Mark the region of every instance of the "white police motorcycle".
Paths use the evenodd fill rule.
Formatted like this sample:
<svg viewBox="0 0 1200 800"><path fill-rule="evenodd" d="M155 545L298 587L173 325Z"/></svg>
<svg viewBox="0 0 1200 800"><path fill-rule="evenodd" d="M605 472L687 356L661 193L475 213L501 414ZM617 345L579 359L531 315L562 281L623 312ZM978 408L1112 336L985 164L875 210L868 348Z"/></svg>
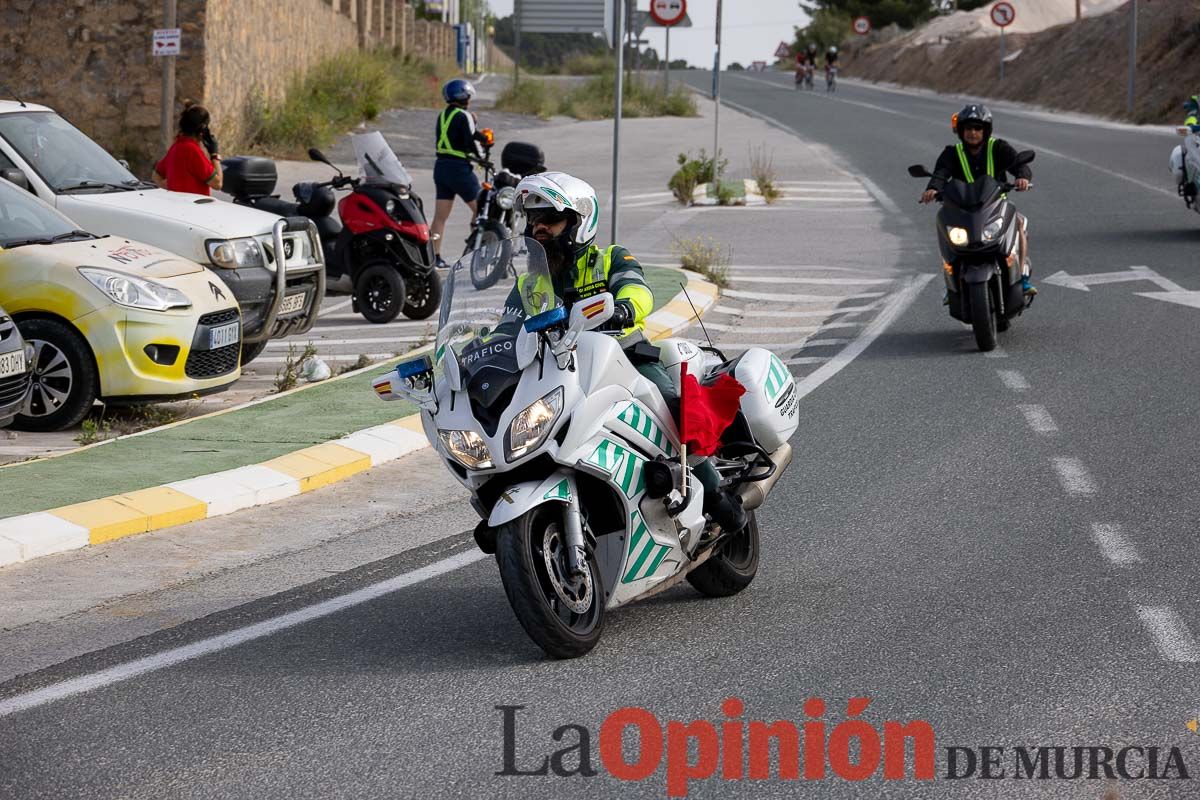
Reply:
<svg viewBox="0 0 1200 800"><path fill-rule="evenodd" d="M1200 126L1178 126L1176 130L1182 136L1186 137L1183 144L1174 148L1169 159L1169 167L1176 181L1177 189L1188 207L1200 214Z"/></svg>
<svg viewBox="0 0 1200 800"><path fill-rule="evenodd" d="M724 486L738 493L749 518L743 530L723 531L702 513L704 488L691 473L672 412L657 389L637 372L614 337L599 331L614 319L614 297L606 292L575 302L568 313L553 290L545 252L536 240L520 237L487 245L455 263L446 281L434 355L403 363L373 383L383 400L406 399L419 405L426 435L453 475L472 492L471 503L483 520L475 532L481 550L495 555L510 604L528 635L553 658L577 657L590 651L600 638L606 611L660 592L684 579L708 596L730 596L750 585L759 563L759 532L755 514L791 460L790 437L798 427L796 390L793 376L773 353L754 347L733 361L681 339L662 340L660 362L678 379L681 363L702 380L729 372L746 388L736 421L725 433L715 462ZM472 259L509 258L508 279L484 290L477 289L470 280Z"/></svg>

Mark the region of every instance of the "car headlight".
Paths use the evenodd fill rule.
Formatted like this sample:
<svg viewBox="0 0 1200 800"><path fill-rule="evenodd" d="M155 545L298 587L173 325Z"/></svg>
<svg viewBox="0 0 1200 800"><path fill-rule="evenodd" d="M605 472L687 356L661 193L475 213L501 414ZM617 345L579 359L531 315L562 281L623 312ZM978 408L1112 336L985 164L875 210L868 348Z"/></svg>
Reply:
<svg viewBox="0 0 1200 800"><path fill-rule="evenodd" d="M468 469L476 470L489 469L494 465L491 454L485 441L476 433L472 431L452 430L439 430L438 435L445 449L461 464Z"/></svg>
<svg viewBox="0 0 1200 800"><path fill-rule="evenodd" d="M564 393L563 388L559 387L527 407L515 417L510 427L507 444L508 460L513 460L540 446L549 433L562 410Z"/></svg>
<svg viewBox="0 0 1200 800"><path fill-rule="evenodd" d="M989 223L982 231L982 240L989 242L995 240L999 235L1003 227L1003 217L998 217Z"/></svg>
<svg viewBox="0 0 1200 800"><path fill-rule="evenodd" d="M501 209L508 210L512 208L515 202L516 192L515 188L511 187L505 187L498 192L496 198L496 203Z"/></svg>
<svg viewBox="0 0 1200 800"><path fill-rule="evenodd" d="M177 289L154 281L97 268L80 267L79 272L102 292L119 305L134 308L163 311L175 308L190 308L191 303L187 296Z"/></svg>
<svg viewBox="0 0 1200 800"><path fill-rule="evenodd" d="M259 267L264 265L263 253L259 244L253 237L225 240L207 240L206 245L206 250L212 263L221 268L232 269L247 267Z"/></svg>
<svg viewBox="0 0 1200 800"><path fill-rule="evenodd" d="M947 229L949 239L952 244L959 246L967 244L969 237L966 228L948 226Z"/></svg>

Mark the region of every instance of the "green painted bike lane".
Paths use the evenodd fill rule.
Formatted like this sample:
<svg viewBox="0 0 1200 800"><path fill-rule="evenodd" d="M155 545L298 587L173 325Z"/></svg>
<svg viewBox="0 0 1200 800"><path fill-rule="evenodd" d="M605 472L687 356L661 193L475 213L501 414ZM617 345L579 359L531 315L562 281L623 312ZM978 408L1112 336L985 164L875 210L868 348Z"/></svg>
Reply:
<svg viewBox="0 0 1200 800"><path fill-rule="evenodd" d="M315 384L253 405L110 442L61 456L0 468L0 519L129 492L259 463L307 447L338 439L362 429L390 422L416 412L412 404L380 401L371 387L372 382L405 356L376 364L359 374ZM681 272L667 268L645 267L647 281L655 295L655 310L670 301L680 290Z"/></svg>

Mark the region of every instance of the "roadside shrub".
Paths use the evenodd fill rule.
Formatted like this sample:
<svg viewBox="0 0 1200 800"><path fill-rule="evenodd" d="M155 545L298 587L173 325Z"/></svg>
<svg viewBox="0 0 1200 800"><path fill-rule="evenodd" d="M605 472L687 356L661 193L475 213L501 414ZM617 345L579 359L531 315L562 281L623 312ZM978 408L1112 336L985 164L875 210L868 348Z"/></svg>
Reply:
<svg viewBox="0 0 1200 800"><path fill-rule="evenodd" d="M671 251L680 258L681 266L685 269L700 273L719 287L726 288L729 283L729 270L732 259L732 248L728 246L724 247L712 236L677 237L672 234Z"/></svg>
<svg viewBox="0 0 1200 800"><path fill-rule="evenodd" d="M773 158L773 152L768 152L765 143L756 147L751 145L749 149L749 160L751 177L755 180L761 193L768 204L774 203L781 195L781 191L776 185L777 173Z"/></svg>
<svg viewBox="0 0 1200 800"><path fill-rule="evenodd" d="M510 86L497 98L495 106L497 110L519 114L534 115L544 119L551 117L557 112L559 102L545 82L534 79L525 79L515 86Z"/></svg>
<svg viewBox="0 0 1200 800"><path fill-rule="evenodd" d="M690 153L681 153L676 157L679 168L668 181L668 187L680 203L686 205L691 204L696 188L701 185L711 183L714 178L714 159L708 157L706 151L702 149L698 158L692 158ZM724 171L728 165L727 159L722 159L720 163L720 171Z"/></svg>

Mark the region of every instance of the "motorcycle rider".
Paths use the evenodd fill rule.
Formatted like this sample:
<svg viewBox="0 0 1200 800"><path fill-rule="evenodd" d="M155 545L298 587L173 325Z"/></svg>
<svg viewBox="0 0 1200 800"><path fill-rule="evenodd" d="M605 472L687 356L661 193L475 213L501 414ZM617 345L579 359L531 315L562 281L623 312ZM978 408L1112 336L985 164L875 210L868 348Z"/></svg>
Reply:
<svg viewBox="0 0 1200 800"><path fill-rule="evenodd" d="M1176 178L1178 191L1183 196L1188 207L1192 206L1196 198L1197 188L1194 182L1187 180L1187 173L1183 146L1177 146L1171 154L1170 164ZM1183 124L1194 134L1200 134L1200 95L1194 95L1185 101L1184 108L1188 115Z"/></svg>
<svg viewBox="0 0 1200 800"><path fill-rule="evenodd" d="M657 350L644 337L645 318L653 308L653 293L645 282L643 268L628 250L616 244L604 250L595 244L600 218L599 201L594 188L585 181L561 172L548 172L524 178L517 187L517 201L527 218L525 235L534 239L545 249L555 291L569 309L574 302L607 291L614 295L616 310L607 328L621 332L621 345L639 373L656 386L668 403L679 399L679 390L658 361ZM747 518L737 495L720 489L720 476L709 458L691 468L705 490L704 510L723 530L736 531L746 526ZM525 314L519 285L513 288L506 302L507 309Z"/></svg>
<svg viewBox="0 0 1200 800"><path fill-rule="evenodd" d="M825 54L825 69L827 76L831 68L835 67L838 59L838 49L835 45L830 45Z"/></svg>
<svg viewBox="0 0 1200 800"><path fill-rule="evenodd" d="M919 201L924 204L933 202L946 183L955 179L974 184L977 176L989 174L998 181L1004 181L1007 173L1011 173L1016 179L1013 185L1016 191L1023 192L1030 187L1032 173L1027 164L1013 166L1018 152L1006 140L992 138L993 118L989 108L980 104L969 104L953 117L952 127L960 140L956 145L947 146L939 156L927 187ZM1020 246L1024 264L1022 283L1024 293L1031 298L1038 292L1030 281L1027 234L1027 219L1018 213Z"/></svg>
<svg viewBox="0 0 1200 800"><path fill-rule="evenodd" d="M437 158L434 169L436 196L435 216L431 226L431 234L438 267L445 268L449 266L440 253L445 226L452 211L455 197L461 197L474 215L477 209L477 199L482 188L471 160L481 160L484 155L478 144L485 139L477 129L475 117L468 109L470 100L477 92L471 83L462 79L452 79L444 85L442 91L447 106L438 116L435 130Z"/></svg>

